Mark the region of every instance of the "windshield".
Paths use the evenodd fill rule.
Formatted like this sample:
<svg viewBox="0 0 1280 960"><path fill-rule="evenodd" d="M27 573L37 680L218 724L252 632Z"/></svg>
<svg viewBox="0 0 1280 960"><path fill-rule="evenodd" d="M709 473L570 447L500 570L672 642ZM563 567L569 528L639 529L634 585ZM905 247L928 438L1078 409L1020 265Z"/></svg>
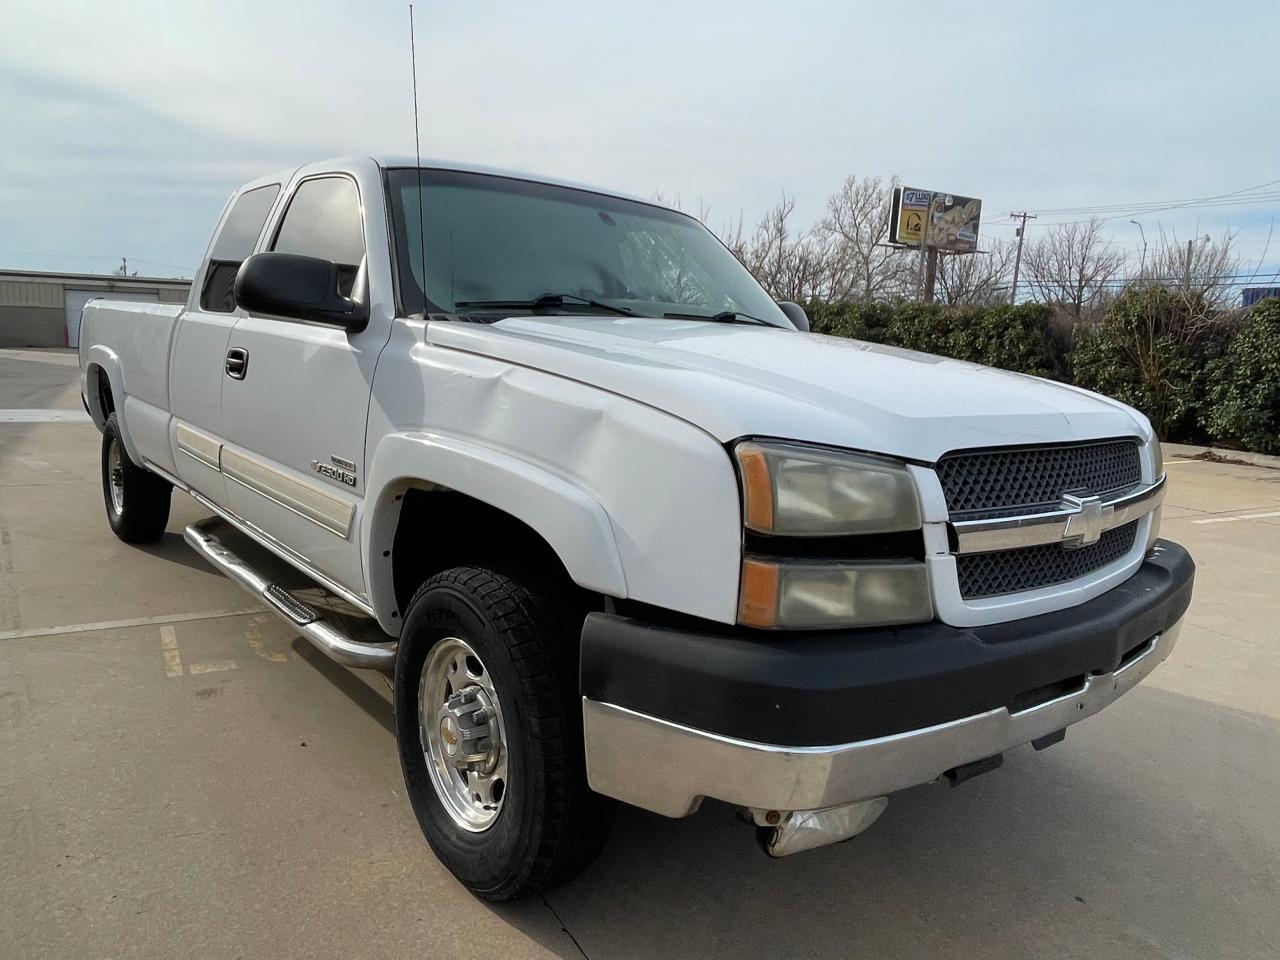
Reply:
<svg viewBox="0 0 1280 960"><path fill-rule="evenodd" d="M491 175L435 170L393 169L387 175L392 214L401 305L408 315L427 309L462 314L534 309L540 312L628 312L643 316L708 316L733 313L789 327L786 317L738 260L704 227L692 218L659 207L582 190ZM422 277L424 233L426 279Z"/></svg>

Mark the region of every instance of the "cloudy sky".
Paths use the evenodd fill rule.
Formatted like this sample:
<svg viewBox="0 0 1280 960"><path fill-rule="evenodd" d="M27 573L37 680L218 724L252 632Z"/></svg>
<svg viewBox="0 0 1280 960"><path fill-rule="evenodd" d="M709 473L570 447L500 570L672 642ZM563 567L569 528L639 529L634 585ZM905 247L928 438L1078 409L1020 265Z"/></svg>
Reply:
<svg viewBox="0 0 1280 960"><path fill-rule="evenodd" d="M846 175L898 175L913 185L984 198L984 235L1007 238L1009 210L1044 211L1030 232L1080 215L1051 210L1115 205L1107 230L1137 258L1141 240L1126 205L1214 197L1273 182L1219 203L1143 214L1148 241L1162 228L1182 239L1233 230L1249 266L1280 260L1280 235L1267 247L1271 216L1280 212L1280 125L1275 64L1280 5L1271 2L865 3L848 0L652 0L641 4L578 0L418 0L416 7L423 154L539 172L709 208L712 226L743 216L749 225L785 191L796 198L798 219L811 222ZM110 272L124 255L145 275L191 275L227 195L241 180L324 156L413 152L406 4L398 2L74 2L6 0L0 51L0 267Z"/></svg>

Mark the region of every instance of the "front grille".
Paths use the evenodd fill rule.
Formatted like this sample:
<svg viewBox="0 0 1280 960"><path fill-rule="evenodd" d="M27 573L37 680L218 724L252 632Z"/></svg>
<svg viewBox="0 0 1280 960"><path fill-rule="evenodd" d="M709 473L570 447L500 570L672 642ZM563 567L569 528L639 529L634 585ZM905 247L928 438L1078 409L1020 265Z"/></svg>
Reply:
<svg viewBox="0 0 1280 960"><path fill-rule="evenodd" d="M1108 500L1139 484L1141 477L1138 442L1126 439L1047 447L961 451L944 456L936 466L952 519L994 518L1059 508L1064 493L1098 495Z"/></svg>
<svg viewBox="0 0 1280 960"><path fill-rule="evenodd" d="M960 591L963 599L970 600L998 596L1051 586L1079 578L1113 563L1127 554L1134 545L1139 521L1133 521L1103 533L1096 543L1083 548L1066 549L1057 543L987 553L961 555L956 557Z"/></svg>

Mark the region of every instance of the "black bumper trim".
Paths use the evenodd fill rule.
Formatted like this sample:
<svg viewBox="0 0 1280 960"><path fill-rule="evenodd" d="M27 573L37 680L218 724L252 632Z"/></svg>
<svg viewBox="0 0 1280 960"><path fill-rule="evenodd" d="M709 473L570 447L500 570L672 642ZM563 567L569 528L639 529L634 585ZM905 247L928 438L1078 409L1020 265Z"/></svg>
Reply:
<svg viewBox="0 0 1280 960"><path fill-rule="evenodd" d="M602 612L589 615L582 631L582 695L707 732L755 742L793 746L823 746L876 738L954 720L1022 701L1029 692L1091 673L1111 673L1127 653L1180 620L1190 603L1195 566L1185 548L1161 539L1131 578L1103 595L1074 607L1033 617L972 628L956 628L938 622L897 628L777 634L711 625L695 630L660 626Z"/></svg>

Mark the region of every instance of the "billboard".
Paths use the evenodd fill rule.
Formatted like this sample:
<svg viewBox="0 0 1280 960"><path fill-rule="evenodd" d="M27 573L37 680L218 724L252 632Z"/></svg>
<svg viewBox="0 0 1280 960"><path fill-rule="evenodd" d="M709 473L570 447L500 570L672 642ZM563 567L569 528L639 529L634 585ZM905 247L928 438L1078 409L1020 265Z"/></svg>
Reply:
<svg viewBox="0 0 1280 960"><path fill-rule="evenodd" d="M890 243L918 247L922 242L928 247L956 253L973 253L977 247L981 208L979 199L907 187L894 189L891 205Z"/></svg>

